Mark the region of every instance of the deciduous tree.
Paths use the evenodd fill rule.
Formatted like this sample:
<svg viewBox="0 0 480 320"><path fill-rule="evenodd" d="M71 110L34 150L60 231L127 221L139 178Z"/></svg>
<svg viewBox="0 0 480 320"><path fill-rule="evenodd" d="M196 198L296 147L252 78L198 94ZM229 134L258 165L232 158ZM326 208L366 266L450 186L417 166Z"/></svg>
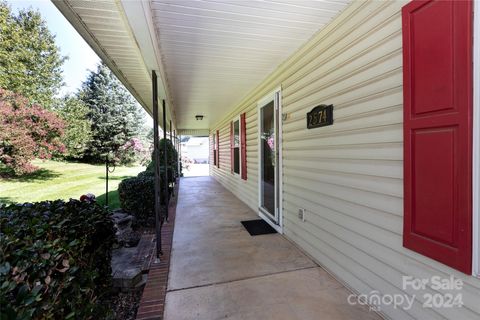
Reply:
<svg viewBox="0 0 480 320"><path fill-rule="evenodd" d="M46 110L38 104L30 104L27 99L20 95L1 89L0 90L0 161L13 170L18 175L35 171L37 168L30 163L35 157L42 158L49 158L56 153L62 153L66 150L61 142L61 137L65 126L64 122L56 113Z"/></svg>
<svg viewBox="0 0 480 320"><path fill-rule="evenodd" d="M55 95L63 85L62 70L62 65L66 58L60 54L60 50L55 43L55 37L49 30L39 12L32 9L21 10L17 15L13 14L9 6L4 2L0 2L0 88L15 92L22 95L33 103L37 103L46 108L50 108Z"/></svg>

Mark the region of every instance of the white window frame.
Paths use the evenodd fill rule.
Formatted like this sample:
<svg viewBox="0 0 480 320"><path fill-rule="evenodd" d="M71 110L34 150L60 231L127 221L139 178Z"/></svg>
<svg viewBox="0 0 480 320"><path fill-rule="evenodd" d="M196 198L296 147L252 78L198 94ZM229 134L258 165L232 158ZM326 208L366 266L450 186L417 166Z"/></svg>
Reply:
<svg viewBox="0 0 480 320"><path fill-rule="evenodd" d="M473 216L473 235L472 270L473 275L480 278L480 1L473 1L474 9L474 13L473 22L474 26L473 37L473 78L474 76L473 85L473 149L473 169L472 167L473 181L472 195L473 202L472 206Z"/></svg>
<svg viewBox="0 0 480 320"><path fill-rule="evenodd" d="M234 175L239 177L239 179L242 175L242 150L241 146L242 132L241 119L239 114L232 119L233 140L234 142L235 143L235 136L234 125L236 121L238 121L239 129L239 142L238 146L239 152L239 173L236 173L233 167L233 173ZM234 161L232 158L232 162L234 165ZM234 145L233 143L233 148L235 148L235 144ZM233 152L232 155L233 157Z"/></svg>

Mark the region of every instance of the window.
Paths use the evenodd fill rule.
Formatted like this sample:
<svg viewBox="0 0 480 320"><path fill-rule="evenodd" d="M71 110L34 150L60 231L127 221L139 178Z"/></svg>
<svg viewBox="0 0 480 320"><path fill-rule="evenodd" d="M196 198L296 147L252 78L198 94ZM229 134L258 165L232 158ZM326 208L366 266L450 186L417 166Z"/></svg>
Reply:
<svg viewBox="0 0 480 320"><path fill-rule="evenodd" d="M230 124L230 141L231 169L231 173L234 174L240 175L242 180L247 180L246 141L246 113L242 113L240 116L235 118Z"/></svg>
<svg viewBox="0 0 480 320"><path fill-rule="evenodd" d="M216 167L217 164L217 150L216 137L215 132L212 136L213 152L213 162Z"/></svg>
<svg viewBox="0 0 480 320"><path fill-rule="evenodd" d="M240 174L240 121L241 120L237 119L233 122L233 172L236 174Z"/></svg>

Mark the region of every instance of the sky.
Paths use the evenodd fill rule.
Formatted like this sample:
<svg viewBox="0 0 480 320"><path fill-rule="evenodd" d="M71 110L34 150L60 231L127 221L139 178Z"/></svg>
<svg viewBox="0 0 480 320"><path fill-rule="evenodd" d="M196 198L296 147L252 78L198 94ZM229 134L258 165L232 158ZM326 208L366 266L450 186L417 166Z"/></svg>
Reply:
<svg viewBox="0 0 480 320"><path fill-rule="evenodd" d="M85 81L90 70L96 70L96 66L101 60L85 41L71 25L68 21L53 4L50 0L6 0L11 7L13 12L16 13L21 9L27 8L31 7L38 10L43 18L47 23L49 30L56 36L55 41L60 50L62 55L68 57L63 66L63 74L65 85L61 90L60 95L64 95L70 93L74 93L80 88L83 81ZM153 119L144 112L145 123L149 126L153 126Z"/></svg>
<svg viewBox="0 0 480 320"><path fill-rule="evenodd" d="M96 66L101 60L96 54L50 1L51 0L6 0L15 14L20 9L32 7L39 10L44 20L46 20L48 27L52 33L56 35L56 43L60 48L62 56L68 56L68 60L64 62L63 71L65 85L60 94L72 93L76 92L86 78L89 70L95 70Z"/></svg>

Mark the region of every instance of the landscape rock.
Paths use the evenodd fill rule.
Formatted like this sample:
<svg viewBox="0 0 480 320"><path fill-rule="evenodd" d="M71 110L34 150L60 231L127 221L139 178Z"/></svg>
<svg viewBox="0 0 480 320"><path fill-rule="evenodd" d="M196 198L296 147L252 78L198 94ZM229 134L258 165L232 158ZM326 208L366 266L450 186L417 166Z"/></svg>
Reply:
<svg viewBox="0 0 480 320"><path fill-rule="evenodd" d="M137 245L140 239L141 235L137 232L133 231L132 226L133 221L134 223L134 217L124 212L120 208L112 213L112 219L114 223L118 245L128 247L133 247Z"/></svg>

